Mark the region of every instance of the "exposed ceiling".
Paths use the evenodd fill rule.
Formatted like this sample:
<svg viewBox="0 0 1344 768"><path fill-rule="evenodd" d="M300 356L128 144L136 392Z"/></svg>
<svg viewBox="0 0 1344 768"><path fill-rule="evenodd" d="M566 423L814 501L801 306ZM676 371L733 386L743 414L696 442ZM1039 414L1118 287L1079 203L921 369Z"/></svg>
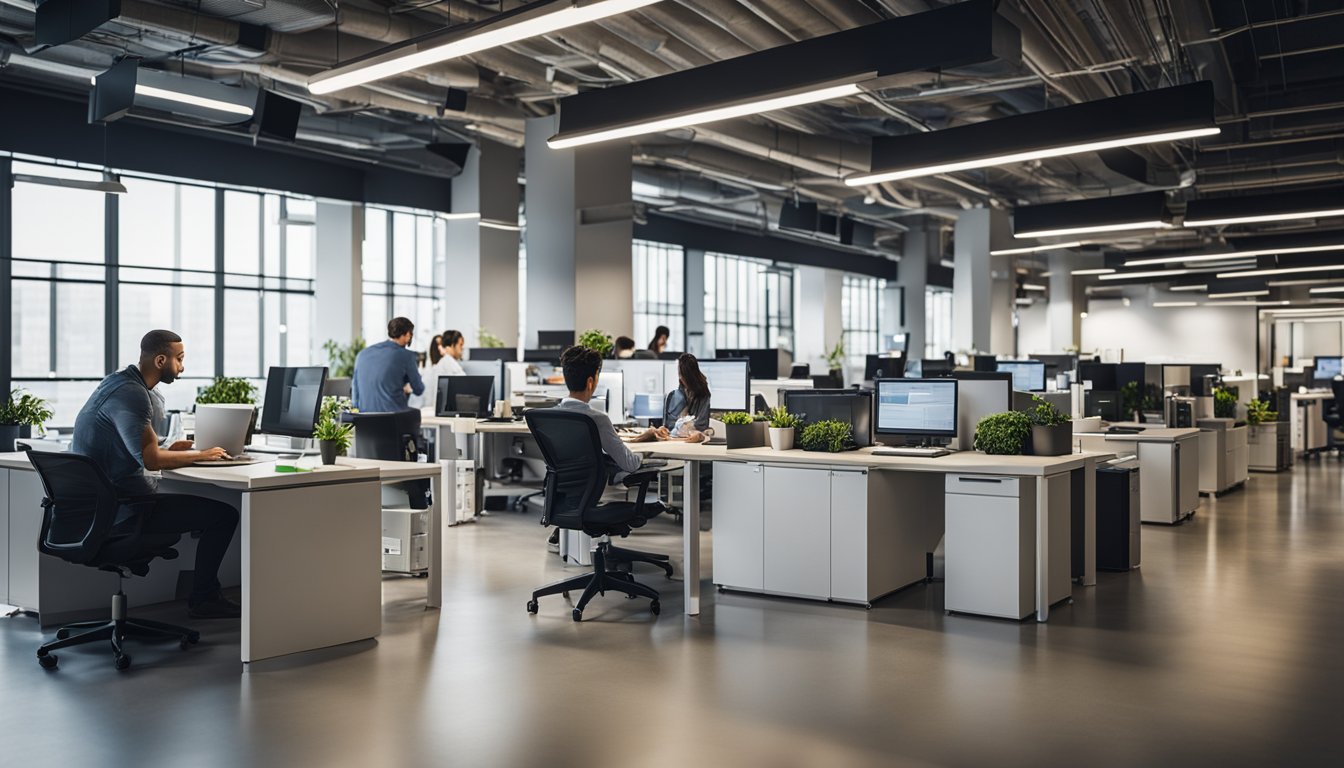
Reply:
<svg viewBox="0 0 1344 768"><path fill-rule="evenodd" d="M1344 0L1002 0L998 12L1022 31L1022 61L961 71L911 73L879 93L635 139L637 196L650 206L740 227L765 227L784 200L812 200L876 226L878 252L899 253L900 234L915 221L945 222L958 208L1013 205L1167 189L1177 212L1188 198L1309 188L1344 181ZM125 53L142 57L144 66L277 91L306 104L298 144L435 172L423 145L456 137L522 144L524 119L554 113L558 99L578 91L643 79L946 4L929 0L666 0L642 10L323 97L310 96L304 85L310 75L385 45L501 12L500 3L486 0L121 0L121 16L75 42L43 50L34 44L34 1L0 0L0 82L85 94L91 76ZM840 177L866 168L870 138L943 128L1201 79L1214 82L1222 136L855 188L844 186ZM1223 229L1176 229L1113 241L1107 248L1184 250L1223 245ZM1308 220L1229 230L1229 237L1319 228L1322 222ZM448 87L469 91L465 111L444 111Z"/></svg>

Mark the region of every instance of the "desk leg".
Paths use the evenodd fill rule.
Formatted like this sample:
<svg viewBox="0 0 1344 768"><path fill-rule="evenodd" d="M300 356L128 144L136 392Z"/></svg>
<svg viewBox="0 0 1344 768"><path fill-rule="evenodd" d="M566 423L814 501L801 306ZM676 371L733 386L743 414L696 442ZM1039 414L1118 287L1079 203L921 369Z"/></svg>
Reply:
<svg viewBox="0 0 1344 768"><path fill-rule="evenodd" d="M685 611L686 615L700 615L700 579L700 461L686 461L684 467L684 507L683 511L684 547L684 557L683 574Z"/></svg>
<svg viewBox="0 0 1344 768"><path fill-rule="evenodd" d="M1084 469L1084 570L1082 582L1083 586L1096 586L1096 480L1097 460L1089 459L1086 463Z"/></svg>
<svg viewBox="0 0 1344 768"><path fill-rule="evenodd" d="M1049 508L1049 487L1048 478L1044 475L1036 477L1036 531L1037 535L1036 558L1036 588L1037 622L1044 622L1048 620L1050 607L1049 600Z"/></svg>
<svg viewBox="0 0 1344 768"><path fill-rule="evenodd" d="M440 460L440 472L431 479L432 504L429 513L429 525L428 550L429 568L427 584L426 609L437 608L442 605L443 539L443 529L452 510L456 509L456 490L455 461Z"/></svg>

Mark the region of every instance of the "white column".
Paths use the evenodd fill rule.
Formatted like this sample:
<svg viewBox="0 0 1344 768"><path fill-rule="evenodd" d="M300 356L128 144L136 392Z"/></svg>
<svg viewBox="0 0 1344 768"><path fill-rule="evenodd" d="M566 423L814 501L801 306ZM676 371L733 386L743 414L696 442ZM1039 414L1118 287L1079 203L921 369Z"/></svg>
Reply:
<svg viewBox="0 0 1344 768"><path fill-rule="evenodd" d="M902 247L902 257L898 267L898 279L887 288L887 302L884 308L883 333L908 332L907 359L922 359L926 341L926 294L928 264L940 255L941 239L935 223L925 220L915 225L905 234ZM900 312L904 313L904 322L901 321Z"/></svg>
<svg viewBox="0 0 1344 768"><path fill-rule="evenodd" d="M1011 247L1012 242L1007 215L998 209L980 208L961 212L955 225L953 321L953 341L957 352L1012 354L1015 346L1012 322L1015 294L1015 279L1011 257L990 257L990 249Z"/></svg>
<svg viewBox="0 0 1344 768"><path fill-rule="evenodd" d="M362 333L362 250L364 214L362 205L335 201L321 200L317 202L315 228L317 263L315 286L315 319L318 332L313 341L318 345L329 338L346 345Z"/></svg>
<svg viewBox="0 0 1344 768"><path fill-rule="evenodd" d="M518 221L519 191L517 181L520 154L518 149L483 140L478 147L471 150L464 170L453 182L453 214L475 214L475 218L451 219L446 222L446 295L444 303L444 329L460 330L474 345L477 331L483 327L512 346L518 337L518 278L519 233L515 228Z"/></svg>
<svg viewBox="0 0 1344 768"><path fill-rule="evenodd" d="M1066 350L1079 348L1081 341L1081 313L1085 299L1082 279L1073 277L1072 270L1084 268L1084 262L1093 261L1100 267L1101 258L1089 259L1072 252L1065 251L1050 254L1048 261L1050 274L1049 283L1049 300L1047 312L1051 353L1060 353Z"/></svg>
<svg viewBox="0 0 1344 768"><path fill-rule="evenodd" d="M840 272L816 267L799 267L797 271L797 285L795 305L795 337L796 341L795 362L808 363L814 372L824 373L826 369L825 356L841 338L843 330L842 301L843 276Z"/></svg>
<svg viewBox="0 0 1344 768"><path fill-rule="evenodd" d="M705 338L706 323L705 312L705 252L700 249L689 248L684 251L685 329L687 340L687 351L698 356L706 356L711 346ZM648 340L636 339L637 344L645 344Z"/></svg>

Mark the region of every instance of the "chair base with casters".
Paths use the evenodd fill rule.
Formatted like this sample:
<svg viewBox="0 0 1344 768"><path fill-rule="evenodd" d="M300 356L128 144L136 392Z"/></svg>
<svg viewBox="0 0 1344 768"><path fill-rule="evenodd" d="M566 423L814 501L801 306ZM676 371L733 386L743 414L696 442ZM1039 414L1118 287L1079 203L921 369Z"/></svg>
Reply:
<svg viewBox="0 0 1344 768"><path fill-rule="evenodd" d="M606 591L620 592L631 598L642 597L651 599L650 610L656 617L660 612L659 592L636 581L631 573L608 569L609 559L620 556L615 553L639 554L616 548L605 538L595 546L592 555L592 571L581 575L550 584L534 591L526 607L529 613L536 614L539 609L539 599L544 596L567 593L582 589L580 599L571 612L574 621L581 621L584 609L596 595L605 595ZM640 556L639 561L654 562L651 558L660 556ZM670 564L667 568L670 576Z"/></svg>
<svg viewBox="0 0 1344 768"><path fill-rule="evenodd" d="M73 623L62 627L57 631L55 640L44 644L37 650L38 663L46 670L56 669L59 659L53 652L60 649L106 640L110 641L114 656L114 667L119 670L125 670L130 666L132 659L125 649L125 642L128 638L147 639L177 639L182 650L199 643L200 633L190 628L151 620L126 617L126 597L120 588L112 597L110 620Z"/></svg>

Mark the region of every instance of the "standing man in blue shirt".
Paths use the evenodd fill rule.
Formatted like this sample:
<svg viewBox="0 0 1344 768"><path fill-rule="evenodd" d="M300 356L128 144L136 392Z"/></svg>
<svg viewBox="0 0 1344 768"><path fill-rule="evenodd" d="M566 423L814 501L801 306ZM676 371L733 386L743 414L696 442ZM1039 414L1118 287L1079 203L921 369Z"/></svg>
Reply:
<svg viewBox="0 0 1344 768"><path fill-rule="evenodd" d="M217 573L240 519L237 510L224 502L190 495L157 493L157 478L145 472L186 467L200 460L225 458L225 451L218 447L192 451L191 441L179 441L164 449L152 426L153 408L150 391L159 383L170 384L184 372L184 349L181 337L168 330L153 330L142 337L139 363L107 376L95 390L76 418L71 451L91 458L109 478L123 499L114 529L134 530L140 517L142 534L200 532L188 609L191 618L239 618L240 606L222 595Z"/></svg>
<svg viewBox="0 0 1344 768"><path fill-rule="evenodd" d="M408 410L408 394L423 395L425 389L417 364L416 354L407 348L412 341L414 325L408 318L397 317L388 322L388 340L366 347L356 357L352 379L352 403L356 410L366 413Z"/></svg>

